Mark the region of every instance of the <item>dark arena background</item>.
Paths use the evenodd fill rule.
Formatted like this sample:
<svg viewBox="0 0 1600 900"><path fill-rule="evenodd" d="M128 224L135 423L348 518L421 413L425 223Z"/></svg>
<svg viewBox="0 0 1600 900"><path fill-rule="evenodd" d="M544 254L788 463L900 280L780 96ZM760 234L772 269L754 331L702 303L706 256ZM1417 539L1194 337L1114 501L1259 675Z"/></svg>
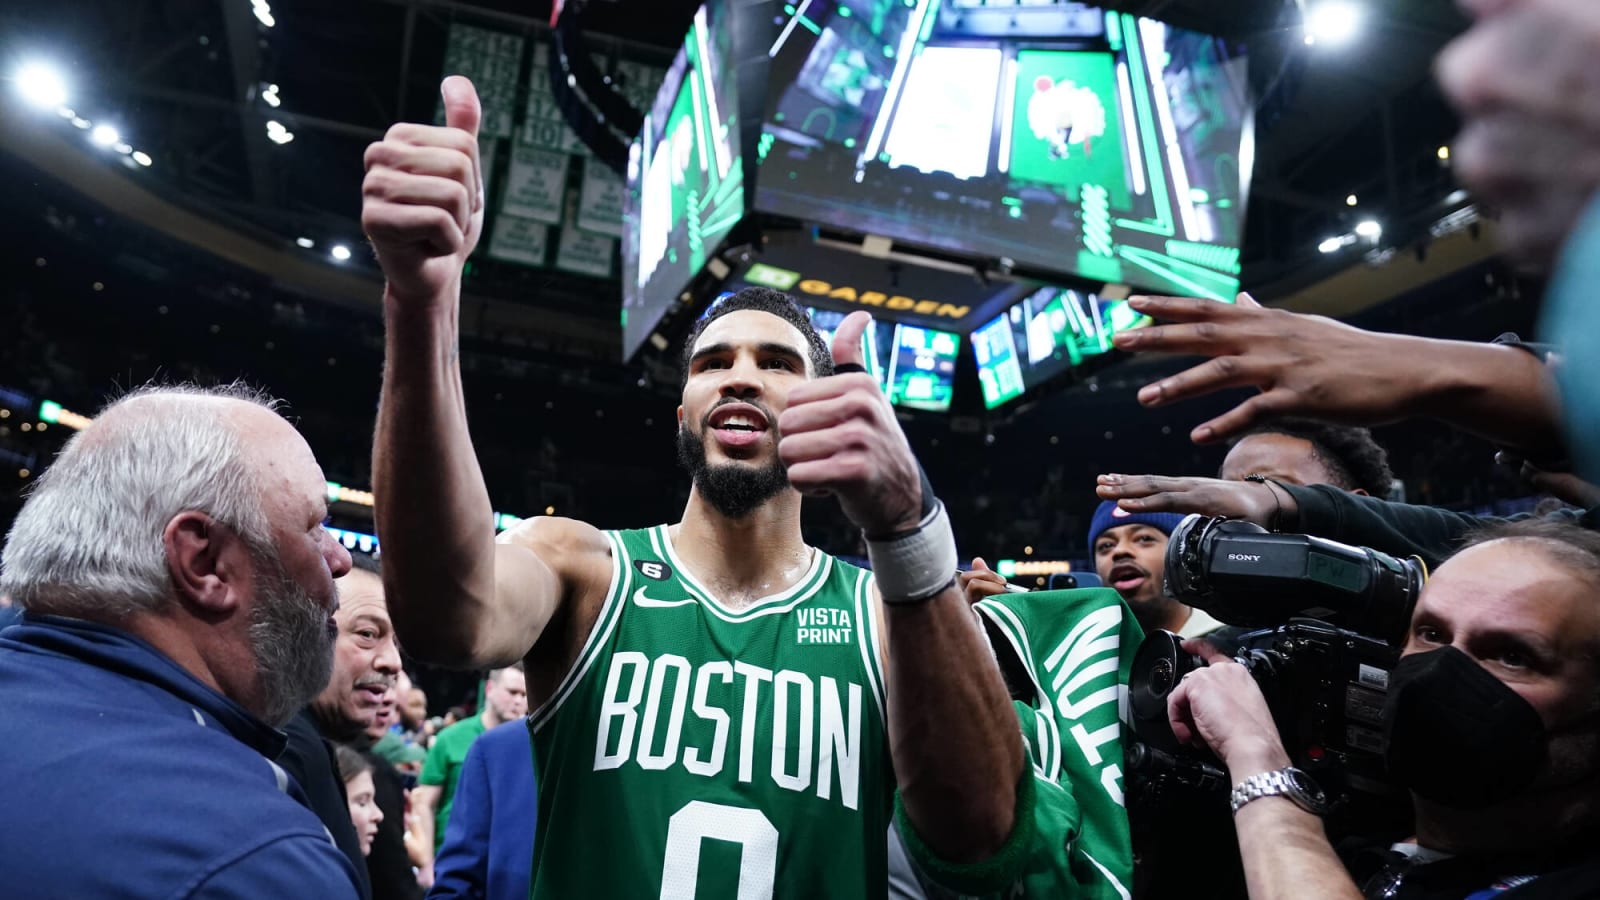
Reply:
<svg viewBox="0 0 1600 900"><path fill-rule="evenodd" d="M1453 181L1448 143L1458 126L1430 76L1429 61L1467 22L1447 4L1424 0L1372 3L1358 38L1343 46L1307 35L1297 4L1275 0L1108 0L1103 8L1068 2L897 0L509 2L505 0L78 0L8 4L0 14L0 267L0 525L9 524L37 473L107 397L154 379L248 380L281 397L325 467L336 533L355 553L375 551L369 455L382 358L381 276L359 228L363 149L395 121L440 122L439 76L469 74L483 97L488 223L464 282L462 357L472 434L501 528L533 515L573 516L606 528L673 519L688 493L674 454L678 341L722 293L757 284L793 293L826 334L853 308L875 313L866 356L951 512L961 556L1003 561L1022 587L1087 566L1085 537L1098 472L1214 474L1222 451L1190 444L1189 428L1238 401L1234 393L1154 412L1138 407L1135 389L1185 361L1128 358L1110 349L1110 335L1149 323L1126 306L1131 293L1177 293L1230 301L1241 286L1263 302L1382 330L1479 340L1533 328L1539 289L1494 257L1494 224ZM1484 443L1416 423L1377 430L1407 499L1458 509L1509 512L1538 502ZM831 501L809 501L809 540L845 557L861 550Z"/></svg>

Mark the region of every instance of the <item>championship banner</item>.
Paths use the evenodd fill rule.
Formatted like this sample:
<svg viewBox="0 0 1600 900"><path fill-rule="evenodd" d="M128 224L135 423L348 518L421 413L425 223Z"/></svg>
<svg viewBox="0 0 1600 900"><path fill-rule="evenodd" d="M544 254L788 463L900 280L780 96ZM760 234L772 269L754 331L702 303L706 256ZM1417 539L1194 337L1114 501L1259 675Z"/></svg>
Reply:
<svg viewBox="0 0 1600 900"><path fill-rule="evenodd" d="M495 220L488 252L489 257L499 260L535 266L545 265L549 226L534 220L501 213Z"/></svg>
<svg viewBox="0 0 1600 900"><path fill-rule="evenodd" d="M447 75L460 74L472 80L482 104L481 137L506 138L512 136L516 96L524 43L523 36L453 23L448 36L443 73ZM437 109L435 124L444 124L442 100Z"/></svg>
<svg viewBox="0 0 1600 900"><path fill-rule="evenodd" d="M534 46L528 85L528 96L523 123L517 133L517 145L535 147L586 157L591 152L571 130L556 103L550 84L549 61L550 47L542 41Z"/></svg>

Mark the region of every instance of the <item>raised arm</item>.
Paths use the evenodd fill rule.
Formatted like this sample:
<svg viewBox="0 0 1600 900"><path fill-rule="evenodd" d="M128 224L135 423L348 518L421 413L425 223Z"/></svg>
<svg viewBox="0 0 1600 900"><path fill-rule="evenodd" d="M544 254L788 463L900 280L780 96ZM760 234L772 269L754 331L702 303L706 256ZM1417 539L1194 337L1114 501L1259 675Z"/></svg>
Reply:
<svg viewBox="0 0 1600 900"><path fill-rule="evenodd" d="M1136 310L1171 324L1120 333L1113 338L1119 350L1188 354L1212 357L1195 367L1145 386L1137 397L1145 406L1160 406L1230 388L1255 387L1262 391L1224 414L1194 428L1192 438L1199 443L1222 441L1262 421L1289 414L1352 424L1376 425L1419 416L1437 419L1538 460L1562 457L1559 415L1553 385L1540 359L1516 347L1369 332L1323 317L1265 308L1243 293L1236 304L1172 297L1136 297L1129 301Z"/></svg>
<svg viewBox="0 0 1600 900"><path fill-rule="evenodd" d="M887 706L890 746L903 809L916 834L941 857L956 864L988 860L1016 841L1018 794L1024 761L1017 720L995 658L956 578L955 546L947 517L941 507L924 510L923 489L917 462L881 389L860 371L816 380L794 389L780 421L780 449L791 483L805 493L825 491L837 496L846 515L866 536L887 635ZM833 356L841 367L860 363L858 345L870 317L856 312L842 322L834 338Z"/></svg>
<svg viewBox="0 0 1600 900"><path fill-rule="evenodd" d="M561 600L561 578L525 543L496 544L490 499L469 436L459 363L458 313L463 265L481 237L484 203L476 137L481 110L475 90L466 78L452 77L443 84L447 126L397 125L366 151L362 220L385 274L386 356L373 459L376 524L385 550L384 578L389 611L401 640L412 656L460 668L504 665L521 657L533 646Z"/></svg>

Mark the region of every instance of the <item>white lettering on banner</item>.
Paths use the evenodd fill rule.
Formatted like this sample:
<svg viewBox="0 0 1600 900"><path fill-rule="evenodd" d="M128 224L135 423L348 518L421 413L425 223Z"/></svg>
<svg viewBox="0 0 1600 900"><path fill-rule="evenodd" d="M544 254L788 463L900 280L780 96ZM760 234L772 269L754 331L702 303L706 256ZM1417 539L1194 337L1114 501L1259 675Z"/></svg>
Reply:
<svg viewBox="0 0 1600 900"><path fill-rule="evenodd" d="M1125 802L1121 786L1120 753L1104 754L1100 749L1120 739L1122 727L1117 713L1127 689L1118 680L1120 661L1123 608L1119 605L1103 607L1082 618L1044 661L1056 699L1056 716L1074 723L1070 729L1074 742L1089 765L1099 770L1099 783L1119 806ZM1108 706L1111 714L1110 723L1091 731L1082 724L1093 716L1102 716Z"/></svg>
<svg viewBox="0 0 1600 900"><path fill-rule="evenodd" d="M739 661L712 660L695 666L679 655L667 654L652 659L637 651L619 651L612 656L600 705L594 771L622 768L631 760L647 771L669 770L680 763L685 771L701 777L716 777L724 771L733 716L740 718L737 779L748 784L754 779L758 720L763 709L770 709L772 722L768 775L772 783L793 792L813 792L821 800L833 800L836 783L839 803L850 810L859 809L863 689L858 683L840 681L791 670L772 670ZM704 743L703 728L685 738L684 723L690 711L695 721L711 724L709 745ZM714 682L730 689L717 692L728 708L717 705L710 694ZM762 690L763 683L772 685L770 693Z"/></svg>

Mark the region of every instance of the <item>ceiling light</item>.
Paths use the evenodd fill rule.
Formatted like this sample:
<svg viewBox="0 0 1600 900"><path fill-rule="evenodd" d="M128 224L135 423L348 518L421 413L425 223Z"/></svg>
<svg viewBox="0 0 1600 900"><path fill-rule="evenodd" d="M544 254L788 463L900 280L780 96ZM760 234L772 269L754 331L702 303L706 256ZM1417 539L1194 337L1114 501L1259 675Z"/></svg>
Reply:
<svg viewBox="0 0 1600 900"><path fill-rule="evenodd" d="M97 145L103 147L110 147L120 141L120 134L114 127L102 124L94 127L90 134L90 140Z"/></svg>
<svg viewBox="0 0 1600 900"><path fill-rule="evenodd" d="M276 22L274 17L271 12L270 5L266 0L252 0L252 11L260 23L266 27L270 28L275 26Z"/></svg>
<svg viewBox="0 0 1600 900"><path fill-rule="evenodd" d="M314 247L314 241L307 237L298 237L296 240L296 244L303 249L310 249Z"/></svg>
<svg viewBox="0 0 1600 900"><path fill-rule="evenodd" d="M117 152L126 155L133 153L133 147L125 142L118 142L114 143L113 147Z"/></svg>
<svg viewBox="0 0 1600 900"><path fill-rule="evenodd" d="M349 260L352 256L352 252L348 246L341 244L336 244L330 250L330 254L333 259L337 261L342 262Z"/></svg>
<svg viewBox="0 0 1600 900"><path fill-rule="evenodd" d="M1338 237L1330 237L1321 242L1318 246L1318 250L1324 254L1331 254L1336 252L1344 246L1343 240Z"/></svg>
<svg viewBox="0 0 1600 900"><path fill-rule="evenodd" d="M1375 240L1382 236L1383 230L1381 224L1374 220L1364 220L1355 225L1355 233L1359 236L1371 240Z"/></svg>
<svg viewBox="0 0 1600 900"><path fill-rule="evenodd" d="M1461 203L1467 200L1469 196L1465 190L1458 189L1451 192L1445 199L1445 203L1449 205L1453 205Z"/></svg>
<svg viewBox="0 0 1600 900"><path fill-rule="evenodd" d="M24 64L16 73L15 80L17 88L25 100L34 106L45 109L62 107L68 100L68 92L65 80L57 69L40 61Z"/></svg>
<svg viewBox="0 0 1600 900"><path fill-rule="evenodd" d="M1441 145L1437 151L1437 158L1441 161L1448 161L1451 155L1451 151L1449 145Z"/></svg>
<svg viewBox="0 0 1600 900"><path fill-rule="evenodd" d="M71 123L73 126L82 130L86 130L90 128L92 123L88 120L81 117L76 117L76 116L71 119Z"/></svg>
<svg viewBox="0 0 1600 900"><path fill-rule="evenodd" d="M71 119L76 118L76 111L66 106L62 106L57 109L58 115L65 119L71 120Z"/></svg>
<svg viewBox="0 0 1600 900"><path fill-rule="evenodd" d="M294 138L294 134L287 129L283 124L275 120L269 120L266 124L266 129L268 138L275 143L282 145L291 142Z"/></svg>
<svg viewBox="0 0 1600 900"><path fill-rule="evenodd" d="M1352 193L1345 198L1345 202L1348 207L1354 207L1358 205L1358 196Z"/></svg>
<svg viewBox="0 0 1600 900"><path fill-rule="evenodd" d="M143 151L135 150L131 155L132 159L141 166L150 167L153 163L152 158Z"/></svg>
<svg viewBox="0 0 1600 900"><path fill-rule="evenodd" d="M1363 16L1363 8L1347 0L1323 0L1310 9L1305 16L1306 44L1325 43L1335 45L1346 43L1353 38L1359 29Z"/></svg>
<svg viewBox="0 0 1600 900"><path fill-rule="evenodd" d="M279 87L275 84L267 84L261 92L262 99L270 106L277 109L281 104L281 99L279 95Z"/></svg>

